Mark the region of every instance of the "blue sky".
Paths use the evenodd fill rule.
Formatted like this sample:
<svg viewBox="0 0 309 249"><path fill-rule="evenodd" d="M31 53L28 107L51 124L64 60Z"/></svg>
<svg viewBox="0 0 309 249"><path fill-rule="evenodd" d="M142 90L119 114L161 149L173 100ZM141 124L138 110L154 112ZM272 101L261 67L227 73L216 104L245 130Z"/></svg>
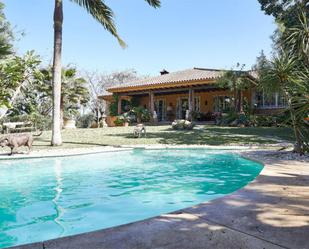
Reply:
<svg viewBox="0 0 309 249"><path fill-rule="evenodd" d="M109 72L134 68L141 74L156 75L163 68L172 71L195 67L229 69L237 63L246 64L249 69L254 63L257 56L262 49L268 54L271 52L271 36L275 28L274 20L262 12L257 0L162 0L162 6L159 10L151 8L142 0L107 0L106 2L114 10L119 33L129 46L123 50L114 38L108 33L80 7L68 0L64 0L64 27L63 60L64 64L72 63L85 70L97 70L101 72ZM24 31L26 35L15 42L19 53L34 49L40 54L46 64L51 61L53 42L53 26L52 21L54 0L3 0L6 6L5 11L7 17L17 31Z"/></svg>

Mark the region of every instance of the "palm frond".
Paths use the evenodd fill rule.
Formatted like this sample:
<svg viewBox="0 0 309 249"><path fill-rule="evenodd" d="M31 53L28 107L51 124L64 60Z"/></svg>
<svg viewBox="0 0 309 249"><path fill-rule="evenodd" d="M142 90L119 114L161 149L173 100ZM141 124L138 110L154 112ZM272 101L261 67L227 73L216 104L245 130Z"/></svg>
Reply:
<svg viewBox="0 0 309 249"><path fill-rule="evenodd" d="M121 39L117 32L116 26L114 20L114 14L112 10L105 4L103 0L70 0L73 2L86 9L88 13L92 15L94 19L95 19L110 33L117 39L121 47L126 47L126 46L125 42Z"/></svg>
<svg viewBox="0 0 309 249"><path fill-rule="evenodd" d="M306 65L309 65L309 25L305 11L303 11L299 13L299 24L295 27L289 28L287 31L287 35L283 42L289 50L290 49L296 56L305 57L302 59L305 59L308 64Z"/></svg>
<svg viewBox="0 0 309 249"><path fill-rule="evenodd" d="M161 6L161 1L159 0L145 0L149 5L155 8L157 8Z"/></svg>

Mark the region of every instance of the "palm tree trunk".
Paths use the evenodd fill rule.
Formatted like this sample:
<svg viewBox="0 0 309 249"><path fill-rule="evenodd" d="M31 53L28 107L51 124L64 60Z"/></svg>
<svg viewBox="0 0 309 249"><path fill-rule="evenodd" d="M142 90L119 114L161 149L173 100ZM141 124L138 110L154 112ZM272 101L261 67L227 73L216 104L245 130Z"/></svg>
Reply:
<svg viewBox="0 0 309 249"><path fill-rule="evenodd" d="M301 154L303 154L304 153L302 144L303 144L300 134L298 125L297 121L292 105L291 101L291 97L289 93L286 91L285 90L285 94L287 98L289 110L291 118L293 128L296 141L295 145L294 146L294 152Z"/></svg>
<svg viewBox="0 0 309 249"><path fill-rule="evenodd" d="M239 113L242 114L244 113L243 102L244 102L243 99L243 93L240 89L239 94Z"/></svg>
<svg viewBox="0 0 309 249"><path fill-rule="evenodd" d="M292 121L293 128L296 140L296 142L294 146L294 152L301 154L305 153L304 152L302 148L303 147L302 144L302 140L300 135L299 128L297 124L296 118L293 110L290 110L290 113Z"/></svg>
<svg viewBox="0 0 309 249"><path fill-rule="evenodd" d="M233 83L234 95L234 106L235 112L239 111L237 109L237 92L236 85L237 84Z"/></svg>
<svg viewBox="0 0 309 249"><path fill-rule="evenodd" d="M61 107L60 109L61 101L61 64L62 42L62 35L63 13L63 5L62 0L55 0L54 19L54 44L53 67L53 116L52 133L52 137L51 146L58 146L62 144L61 133Z"/></svg>
<svg viewBox="0 0 309 249"><path fill-rule="evenodd" d="M64 127L64 103L63 96L61 96L60 105L60 129L62 130Z"/></svg>

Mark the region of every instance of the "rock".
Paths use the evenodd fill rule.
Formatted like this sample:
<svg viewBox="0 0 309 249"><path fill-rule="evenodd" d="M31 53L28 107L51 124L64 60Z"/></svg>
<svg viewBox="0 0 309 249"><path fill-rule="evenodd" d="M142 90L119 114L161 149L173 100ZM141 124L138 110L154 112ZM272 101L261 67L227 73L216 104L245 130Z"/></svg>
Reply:
<svg viewBox="0 0 309 249"><path fill-rule="evenodd" d="M189 130L193 129L194 125L193 122L191 122L187 120L175 120L172 124L172 128L175 130Z"/></svg>

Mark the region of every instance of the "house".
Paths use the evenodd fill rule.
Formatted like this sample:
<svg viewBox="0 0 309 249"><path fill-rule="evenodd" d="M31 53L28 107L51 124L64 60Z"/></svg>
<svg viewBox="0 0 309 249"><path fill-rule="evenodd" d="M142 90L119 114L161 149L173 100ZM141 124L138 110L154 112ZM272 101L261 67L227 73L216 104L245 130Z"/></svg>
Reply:
<svg viewBox="0 0 309 249"><path fill-rule="evenodd" d="M112 96L117 96L118 115L126 111L124 102L134 99L135 103L148 109L152 115L156 113L158 121L171 121L175 119L183 119L187 118L188 113L192 115L195 114L200 121L209 119L213 113L220 112L225 112L232 104L233 93L230 90L219 88L216 82L223 74L223 70L200 68L194 68L170 73L165 70L161 71L159 76L134 81L113 86L107 89L109 95L100 96L100 98L106 100L108 104L112 103L116 99ZM285 107L286 103L284 98L281 94L275 93L270 96L266 96L263 92L257 91L254 84L256 77L254 71L248 71L247 76L252 82L252 87L242 93L246 102L256 113L271 114Z"/></svg>

